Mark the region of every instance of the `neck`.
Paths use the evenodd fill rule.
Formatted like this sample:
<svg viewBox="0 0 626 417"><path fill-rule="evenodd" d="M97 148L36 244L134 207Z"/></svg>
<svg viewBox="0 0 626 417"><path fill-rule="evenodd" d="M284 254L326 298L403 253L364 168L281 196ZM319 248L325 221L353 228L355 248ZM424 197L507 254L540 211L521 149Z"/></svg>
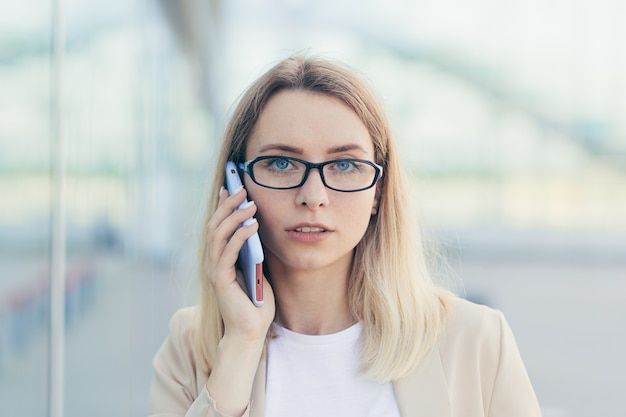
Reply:
<svg viewBox="0 0 626 417"><path fill-rule="evenodd" d="M312 271L292 270L283 266L282 268L271 267L272 286L276 297L277 306L276 321L281 325L297 333L314 335L331 334L347 328L355 322L349 307L348 298L348 290L349 268L333 268L329 270L318 270Z"/></svg>

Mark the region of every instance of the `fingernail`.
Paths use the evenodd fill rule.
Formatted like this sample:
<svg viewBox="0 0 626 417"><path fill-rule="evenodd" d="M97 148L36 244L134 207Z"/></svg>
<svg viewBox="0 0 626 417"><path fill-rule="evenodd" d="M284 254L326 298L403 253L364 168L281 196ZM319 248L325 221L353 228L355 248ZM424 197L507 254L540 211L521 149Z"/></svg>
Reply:
<svg viewBox="0 0 626 417"><path fill-rule="evenodd" d="M218 193L218 195L220 198L222 194L225 189L224 186L221 186L221 187Z"/></svg>
<svg viewBox="0 0 626 417"><path fill-rule="evenodd" d="M250 201L246 203L241 206L240 209L245 209L250 207L254 205L254 201Z"/></svg>
<svg viewBox="0 0 626 417"><path fill-rule="evenodd" d="M238 187L230 194L232 195L236 194L242 191L244 187L242 186L244 185L242 185Z"/></svg>
<svg viewBox="0 0 626 417"><path fill-rule="evenodd" d="M257 222L257 219L253 217L246 219L243 223L244 226L249 226Z"/></svg>

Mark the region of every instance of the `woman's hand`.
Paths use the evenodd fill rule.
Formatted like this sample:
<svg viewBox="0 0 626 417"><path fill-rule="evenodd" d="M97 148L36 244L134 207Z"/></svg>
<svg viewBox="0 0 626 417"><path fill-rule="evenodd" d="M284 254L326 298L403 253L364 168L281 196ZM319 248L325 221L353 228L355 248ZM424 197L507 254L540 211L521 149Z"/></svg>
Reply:
<svg viewBox="0 0 626 417"><path fill-rule="evenodd" d="M275 304L273 291L264 277L264 304L260 307L256 307L247 296L242 272L235 267L239 252L245 241L258 230L258 222L240 227L242 222L256 213L256 207L252 201L243 209L236 210L246 197L246 192L243 188L229 197L227 190L221 189L217 209L207 226L208 253L205 278L209 280L214 290L225 328L225 333L218 346L217 354L206 385L209 394L214 400L220 412L235 416L242 415L248 406L254 379L262 353L267 333L275 314Z"/></svg>
<svg viewBox="0 0 626 417"><path fill-rule="evenodd" d="M257 209L252 201L245 209L236 210L238 206L242 203L247 194L244 188L229 197L227 190L221 189L219 197L218 208L207 226L208 255L206 268L207 276L214 290L225 327L225 337L239 339L244 343L264 341L269 327L274 317L275 311L275 305L273 292L267 280L263 279L264 305L257 308L247 297L242 272L236 269L235 265L240 251L246 239L253 235L258 229L258 223L240 227L241 223L248 218L253 217Z"/></svg>

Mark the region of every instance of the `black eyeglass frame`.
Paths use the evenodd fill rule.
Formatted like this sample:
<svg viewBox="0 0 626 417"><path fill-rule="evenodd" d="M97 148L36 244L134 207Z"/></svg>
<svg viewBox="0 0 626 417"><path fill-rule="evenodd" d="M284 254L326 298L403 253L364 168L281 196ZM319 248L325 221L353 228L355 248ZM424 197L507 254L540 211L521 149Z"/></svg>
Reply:
<svg viewBox="0 0 626 417"><path fill-rule="evenodd" d="M317 169L320 174L322 182L326 188L340 192L357 192L366 190L372 188L382 176L383 172L383 167L371 161L353 158L343 158L317 163L313 163L297 158L291 157L267 155L269 156L261 156L251 160L238 164L238 168L243 172L247 173L256 184L263 187L271 189L285 190L299 188L306 182L311 169ZM353 190L343 190L332 187L327 184L324 176L323 167L330 164L341 161L351 161L368 164L375 169L375 174L372 182L368 186ZM299 162L305 166L305 170L300 183L296 185L288 187L273 187L258 182L255 177L252 168L254 164L260 161L269 159L285 159Z"/></svg>

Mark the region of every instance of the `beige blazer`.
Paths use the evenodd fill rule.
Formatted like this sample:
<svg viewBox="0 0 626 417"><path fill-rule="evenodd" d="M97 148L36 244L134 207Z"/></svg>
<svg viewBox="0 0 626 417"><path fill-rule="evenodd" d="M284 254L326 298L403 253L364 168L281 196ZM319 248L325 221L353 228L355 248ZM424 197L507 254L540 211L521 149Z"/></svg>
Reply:
<svg viewBox="0 0 626 417"><path fill-rule="evenodd" d="M443 417L528 417L541 416L540 408L521 358L512 332L504 317L499 311L458 298L453 304L453 309L445 329L433 350L411 374L393 382L397 402L402 416ZM215 404L206 391L205 384L208 376L196 366L191 349L190 334L192 319L197 308L191 307L177 311L170 322L170 335L153 359L154 373L150 395L150 417L173 417L222 416L215 408ZM252 417L264 416L266 359L262 356L255 380L250 404L245 415Z"/></svg>

